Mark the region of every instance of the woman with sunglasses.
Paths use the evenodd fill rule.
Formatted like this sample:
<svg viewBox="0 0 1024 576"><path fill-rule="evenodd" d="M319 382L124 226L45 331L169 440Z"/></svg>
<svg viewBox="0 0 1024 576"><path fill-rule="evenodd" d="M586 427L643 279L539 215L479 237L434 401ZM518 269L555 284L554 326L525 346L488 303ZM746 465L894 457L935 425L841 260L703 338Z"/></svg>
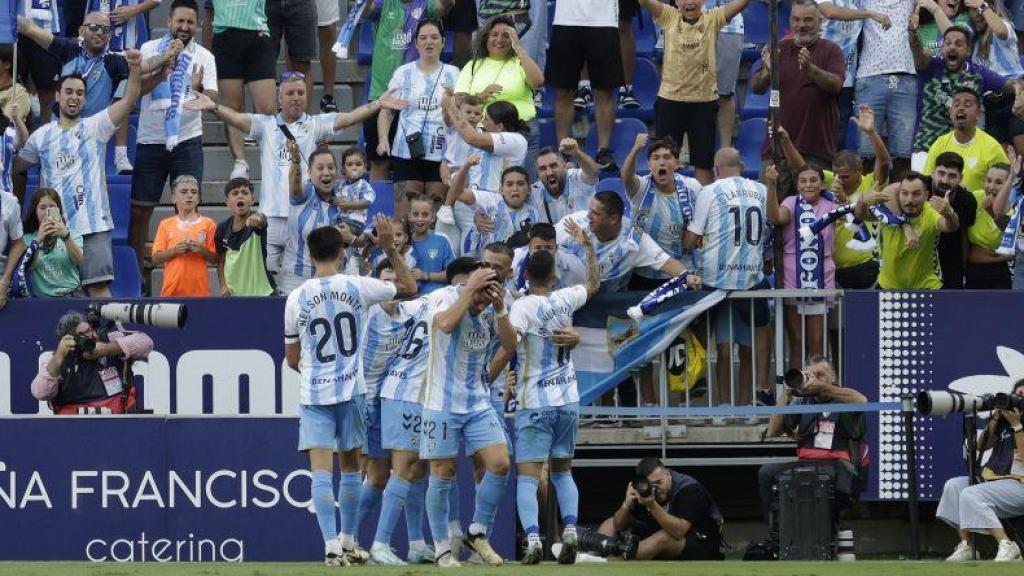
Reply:
<svg viewBox="0 0 1024 576"><path fill-rule="evenodd" d="M532 92L541 88L544 83L543 71L523 47L511 17L503 15L492 18L479 31L474 49L474 58L462 69L455 87L456 96L463 94L474 94L487 106L494 102L505 101L515 106L520 120L526 123L528 148L525 164L531 183L536 177L536 158L539 147L539 131L536 120L536 111Z"/></svg>
<svg viewBox="0 0 1024 576"><path fill-rule="evenodd" d="M391 156L395 183L395 214L400 219L408 216L408 199L425 193L439 202L444 199L444 186L441 181L440 162L444 156L446 145L446 129L441 108L441 101L447 91L454 87L459 71L456 67L441 63L440 58L445 41L441 22L434 19L424 19L417 25L414 38L419 55L418 60L402 65L393 73L388 87L400 99L408 102L409 106L400 112L394 141L388 142L388 134L394 114L392 110L382 110L377 119L378 140L377 153L381 156Z"/></svg>

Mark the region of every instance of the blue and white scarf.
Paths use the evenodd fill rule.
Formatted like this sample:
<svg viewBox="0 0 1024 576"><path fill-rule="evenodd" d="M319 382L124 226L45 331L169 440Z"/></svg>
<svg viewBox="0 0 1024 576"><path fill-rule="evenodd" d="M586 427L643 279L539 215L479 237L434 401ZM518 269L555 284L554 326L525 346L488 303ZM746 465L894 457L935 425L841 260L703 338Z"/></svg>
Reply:
<svg viewBox="0 0 1024 576"><path fill-rule="evenodd" d="M56 3L52 0L25 0L26 9L24 15L33 20L36 25L43 29L55 34L60 32L60 13Z"/></svg>
<svg viewBox="0 0 1024 576"><path fill-rule="evenodd" d="M647 181L640 201L637 205L636 215L634 219L634 225L641 228L646 227L655 196L658 192L652 175ZM678 174L673 174L673 181L683 220L684 227L692 220L693 208L695 199L691 197L690 192L683 177Z"/></svg>
<svg viewBox="0 0 1024 576"><path fill-rule="evenodd" d="M1024 211L1024 195L1016 200L1015 211L1006 227L1003 234L1000 245L996 251L999 255L1014 256L1017 250L1017 242L1020 232L1022 216L1022 211Z"/></svg>
<svg viewBox="0 0 1024 576"><path fill-rule="evenodd" d="M795 199L795 206L794 223L798 248L794 255L796 259L794 269L797 275L797 284L800 289L820 289L825 287L824 266L825 256L823 243L819 234L802 235L800 230L804 227L810 227L816 220L813 205L801 195L797 195Z"/></svg>
<svg viewBox="0 0 1024 576"><path fill-rule="evenodd" d="M164 124L166 139L166 150L171 151L178 145L185 96L189 93L192 79L193 57L191 50L192 43L178 55L173 72L169 77L155 87L150 94L152 110L166 110ZM162 53L166 51L173 38L168 35L160 40L157 52Z"/></svg>
<svg viewBox="0 0 1024 576"><path fill-rule="evenodd" d="M639 320L645 315L649 313L662 303L689 289L686 282L691 272L684 272L679 275L666 281L657 288L642 299L638 304L627 309L627 315L634 320Z"/></svg>
<svg viewBox="0 0 1024 576"><path fill-rule="evenodd" d="M20 259L14 264L15 268L11 280L8 296L11 298L30 298L35 296L30 280L30 265L36 252L40 246L38 239L34 239L26 245L26 250Z"/></svg>
<svg viewBox="0 0 1024 576"><path fill-rule="evenodd" d="M336 54L338 58L344 59L348 59L348 48L355 33L356 28L369 1L367 0L359 0L351 8L345 22L341 27L336 41L332 46L332 51Z"/></svg>
<svg viewBox="0 0 1024 576"><path fill-rule="evenodd" d="M121 24L113 24L109 44L110 51L121 52L130 49L138 49L145 40L144 34L140 36L140 32L145 32L146 20L145 15L138 15ZM142 0L90 0L86 5L85 15L97 11L109 15L119 8L139 4Z"/></svg>

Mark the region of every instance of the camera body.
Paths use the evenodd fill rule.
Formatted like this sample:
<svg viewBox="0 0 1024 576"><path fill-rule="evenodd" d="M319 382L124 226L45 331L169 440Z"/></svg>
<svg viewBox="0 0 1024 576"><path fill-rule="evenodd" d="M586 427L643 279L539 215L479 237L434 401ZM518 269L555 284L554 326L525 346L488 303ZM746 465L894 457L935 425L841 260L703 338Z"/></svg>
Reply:
<svg viewBox="0 0 1024 576"><path fill-rule="evenodd" d="M410 159L415 160L423 159L426 155L425 148L423 142L423 135L421 131L419 131L407 135L405 139L409 149Z"/></svg>
<svg viewBox="0 0 1024 576"><path fill-rule="evenodd" d="M656 490L656 486L652 484L646 476L638 475L631 480L631 485L639 497L643 498L647 498L653 495Z"/></svg>
<svg viewBox="0 0 1024 576"><path fill-rule="evenodd" d="M801 397L805 396L800 390L812 379L812 375L808 372L793 368L786 371L783 377L783 381L793 396Z"/></svg>
<svg viewBox="0 0 1024 576"><path fill-rule="evenodd" d="M75 345L74 349L75 353L79 355L92 352L95 350L97 343L97 339L85 334L78 334L74 336L75 341Z"/></svg>

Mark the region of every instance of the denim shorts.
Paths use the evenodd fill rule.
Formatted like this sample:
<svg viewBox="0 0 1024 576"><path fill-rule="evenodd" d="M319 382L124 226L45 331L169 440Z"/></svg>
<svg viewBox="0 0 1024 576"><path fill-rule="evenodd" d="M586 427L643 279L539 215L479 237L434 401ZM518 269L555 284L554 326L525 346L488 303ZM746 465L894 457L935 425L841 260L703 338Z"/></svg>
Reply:
<svg viewBox="0 0 1024 576"><path fill-rule="evenodd" d="M917 115L917 99L918 83L916 75L906 74L885 74L856 79L855 100L857 105L867 105L874 109L876 128L886 141L891 155L895 158L910 158ZM860 134L858 152L863 157L873 157L874 153L870 141L864 134Z"/></svg>

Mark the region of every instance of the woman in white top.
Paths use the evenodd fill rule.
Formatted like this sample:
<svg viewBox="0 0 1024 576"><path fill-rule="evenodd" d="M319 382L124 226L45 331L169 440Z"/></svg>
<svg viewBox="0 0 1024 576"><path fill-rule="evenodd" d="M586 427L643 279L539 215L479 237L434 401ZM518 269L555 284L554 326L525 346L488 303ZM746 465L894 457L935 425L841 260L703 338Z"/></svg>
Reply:
<svg viewBox="0 0 1024 576"><path fill-rule="evenodd" d="M379 142L376 152L382 156L391 156L395 183L395 214L402 219L408 214L408 196L416 196L425 193L439 202L445 197L440 175L440 162L444 157L446 145L446 127L442 116L441 101L447 91L453 88L459 75L459 68L439 62L444 43L442 23L435 19L424 19L417 25L415 36L419 59L401 66L395 70L389 84L389 90L395 90L399 98L410 103L401 113L393 142L388 143L388 134L395 112L383 109L377 119Z"/></svg>

